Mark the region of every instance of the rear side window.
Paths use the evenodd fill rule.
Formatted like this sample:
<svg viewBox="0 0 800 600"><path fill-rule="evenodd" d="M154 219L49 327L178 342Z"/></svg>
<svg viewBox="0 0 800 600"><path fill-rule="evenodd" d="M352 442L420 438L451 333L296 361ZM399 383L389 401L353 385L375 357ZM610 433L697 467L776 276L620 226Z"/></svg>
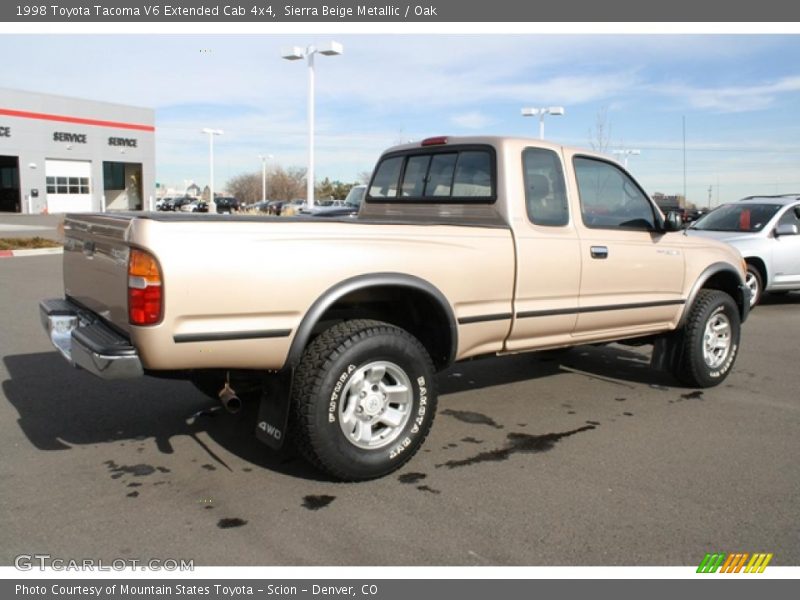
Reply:
<svg viewBox="0 0 800 600"><path fill-rule="evenodd" d="M471 146L457 149L425 150L398 156L390 156L382 160L378 166L369 189L368 200L398 199L398 201L425 202L493 202L496 194L494 155L492 148Z"/></svg>
<svg viewBox="0 0 800 600"><path fill-rule="evenodd" d="M528 148L523 151L523 172L527 213L530 220L536 225L549 226L566 226L569 221L569 214L563 172L559 158L553 151L539 148Z"/></svg>

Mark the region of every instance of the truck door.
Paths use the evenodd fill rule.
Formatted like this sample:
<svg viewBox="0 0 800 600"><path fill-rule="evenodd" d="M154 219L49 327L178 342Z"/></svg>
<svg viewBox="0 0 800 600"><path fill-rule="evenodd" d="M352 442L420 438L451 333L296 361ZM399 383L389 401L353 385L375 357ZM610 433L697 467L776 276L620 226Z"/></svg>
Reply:
<svg viewBox="0 0 800 600"><path fill-rule="evenodd" d="M544 148L526 148L522 154L525 209L514 218L514 231L517 250L517 278L515 298L514 323L505 348L511 351L539 347L555 346L570 342L577 315L581 263L578 238L573 217L570 212L561 156L552 150Z"/></svg>
<svg viewBox="0 0 800 600"><path fill-rule="evenodd" d="M656 214L654 205L634 180L619 165L594 157L575 155L572 159L579 202L578 233L580 240L580 261L582 266L578 317L574 335L601 337L612 334L618 336L667 329L683 308L682 292L685 267L683 249L672 240L679 241L680 233L666 234L656 230Z"/></svg>

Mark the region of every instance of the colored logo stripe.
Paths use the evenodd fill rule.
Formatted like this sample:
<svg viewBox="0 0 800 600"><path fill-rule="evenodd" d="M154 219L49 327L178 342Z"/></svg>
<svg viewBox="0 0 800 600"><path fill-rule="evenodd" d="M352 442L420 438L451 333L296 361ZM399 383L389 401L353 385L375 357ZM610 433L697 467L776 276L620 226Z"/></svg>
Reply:
<svg viewBox="0 0 800 600"><path fill-rule="evenodd" d="M749 558L749 554L745 553L736 553L728 556L728 558L722 566L721 573L738 573L743 566L745 561Z"/></svg>
<svg viewBox="0 0 800 600"><path fill-rule="evenodd" d="M773 553L756 553L751 555L747 553L734 553L730 554L722 553L707 553L704 557L697 569L696 573L716 573L719 569L719 573L763 573L773 557Z"/></svg>
<svg viewBox="0 0 800 600"><path fill-rule="evenodd" d="M0 108L0 115L23 118L54 121L59 122L125 129L154 132L156 127L147 125L110 121L41 113Z"/></svg>
<svg viewBox="0 0 800 600"><path fill-rule="evenodd" d="M760 554L754 554L749 564L745 569L744 573L763 573L773 556L772 552L768 554L758 553Z"/></svg>
<svg viewBox="0 0 800 600"><path fill-rule="evenodd" d="M699 573L715 573L725 559L726 555L725 553L717 553L711 554L707 553L701 562L696 572Z"/></svg>

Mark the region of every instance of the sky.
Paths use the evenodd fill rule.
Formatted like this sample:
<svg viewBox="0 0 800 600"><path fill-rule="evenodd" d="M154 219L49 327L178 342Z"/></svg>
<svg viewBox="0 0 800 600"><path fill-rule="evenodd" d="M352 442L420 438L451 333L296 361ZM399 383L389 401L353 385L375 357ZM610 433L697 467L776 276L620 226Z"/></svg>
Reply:
<svg viewBox="0 0 800 600"><path fill-rule="evenodd" d="M372 169L382 150L397 143L438 135L490 135L538 136L538 119L521 117L522 106L565 106L565 115L546 118L546 139L573 146L590 147L600 114L610 130L610 149L638 149L642 153L629 159L628 167L649 193L682 194L684 189L684 118L686 135L686 191L689 201L704 207L754 194L800 193L800 37L791 35L547 35L537 34L481 35L411 35L407 34L357 35L7 35L0 36L0 54L14 59L3 61L2 86L154 108L156 116L156 182L181 188L186 180L205 185L208 179L208 140L199 130L207 126L225 131L215 142L215 179L218 185L241 173L260 172L259 154L273 155L268 165L305 168L307 157L307 69L304 62L280 59L281 46L319 44L335 39L344 45L344 55L316 58L316 176L351 182Z"/></svg>

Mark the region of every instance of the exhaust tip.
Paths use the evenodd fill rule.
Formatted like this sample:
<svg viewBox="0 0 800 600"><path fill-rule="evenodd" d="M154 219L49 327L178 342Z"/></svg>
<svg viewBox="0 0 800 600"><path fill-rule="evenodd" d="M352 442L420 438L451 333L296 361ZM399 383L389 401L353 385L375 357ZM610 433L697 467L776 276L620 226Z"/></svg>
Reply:
<svg viewBox="0 0 800 600"><path fill-rule="evenodd" d="M229 413L234 414L239 413L242 407L242 403L240 399L236 396L231 396L230 398L224 399L222 401L224 407Z"/></svg>
<svg viewBox="0 0 800 600"><path fill-rule="evenodd" d="M234 414L239 412L242 407L242 402L233 389L226 383L222 390L219 393L219 398L223 407L230 413Z"/></svg>

